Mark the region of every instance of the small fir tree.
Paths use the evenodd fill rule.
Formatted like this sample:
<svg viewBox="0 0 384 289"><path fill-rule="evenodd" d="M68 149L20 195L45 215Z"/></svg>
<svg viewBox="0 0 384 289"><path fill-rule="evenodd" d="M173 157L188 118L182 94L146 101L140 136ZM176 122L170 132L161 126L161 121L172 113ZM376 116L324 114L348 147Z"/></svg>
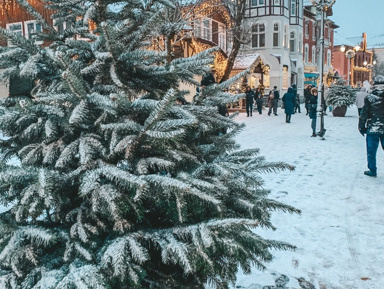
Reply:
<svg viewBox="0 0 384 289"><path fill-rule="evenodd" d="M327 97L327 101L328 105L332 105L335 108L344 106L348 107L354 104L356 100L356 91L351 86L347 85L345 85L345 80L341 78L340 78L329 88L329 92Z"/></svg>
<svg viewBox="0 0 384 289"><path fill-rule="evenodd" d="M48 7L56 11L53 16L56 26L66 22L73 24L61 34L51 26L25 0L17 0L44 28L44 33L36 36L50 45L40 47L31 39L25 39L4 29L0 30L16 46L0 50L0 67L4 69L2 79L14 75L32 78L36 81L31 98L15 98L2 101L0 109L0 129L4 136L0 143L1 163L0 201L8 210L0 215L0 288L47 289L80 288L202 288L208 282L220 288L227 288L229 282L234 282L239 268L249 273L253 264L262 270L272 258L271 249L293 249L292 244L264 239L255 232L255 227L274 228L269 217L274 210L298 212L295 208L267 198L269 191L262 187L261 173L294 168L284 163L266 163L256 149L240 150L233 137L245 126L218 114L216 106L238 100L243 95L232 95L222 91L242 76L206 87L195 104L179 105L174 101L186 93L177 89L180 81L196 84L192 77L202 74L212 59L212 49L189 58L173 59L168 51L161 52L148 49L155 37L171 37L185 26L172 22L165 16L178 6L167 0L151 1L92 1L51 0ZM9 158L18 158L19 164L10 163ZM90 23L96 30L89 31Z"/></svg>

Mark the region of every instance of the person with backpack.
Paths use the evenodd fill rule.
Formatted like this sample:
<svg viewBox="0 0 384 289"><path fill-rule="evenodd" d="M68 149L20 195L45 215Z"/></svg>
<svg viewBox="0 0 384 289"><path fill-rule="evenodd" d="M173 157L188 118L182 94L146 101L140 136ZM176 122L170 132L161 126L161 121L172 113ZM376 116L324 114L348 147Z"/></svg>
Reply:
<svg viewBox="0 0 384 289"><path fill-rule="evenodd" d="M364 104L359 119L359 131L364 137L366 134L366 145L368 169L364 174L371 177L377 177L376 156L379 143L384 150L384 77L380 75L375 78L375 80L372 92L364 98Z"/></svg>

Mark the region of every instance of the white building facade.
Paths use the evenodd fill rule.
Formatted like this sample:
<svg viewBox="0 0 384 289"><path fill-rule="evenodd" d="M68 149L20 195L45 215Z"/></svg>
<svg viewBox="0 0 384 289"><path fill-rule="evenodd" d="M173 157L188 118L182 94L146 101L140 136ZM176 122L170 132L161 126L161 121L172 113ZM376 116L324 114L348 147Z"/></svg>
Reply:
<svg viewBox="0 0 384 289"><path fill-rule="evenodd" d="M249 26L250 34L250 42L242 47L241 54L246 55L254 54L260 56L262 62L259 68L251 72L251 76L249 80L251 87L257 87L260 79L265 87L265 94L276 85L281 94L285 92L292 84L296 84L298 89L298 93L302 93L304 85L303 43L303 0L249 0L246 12L246 25Z"/></svg>

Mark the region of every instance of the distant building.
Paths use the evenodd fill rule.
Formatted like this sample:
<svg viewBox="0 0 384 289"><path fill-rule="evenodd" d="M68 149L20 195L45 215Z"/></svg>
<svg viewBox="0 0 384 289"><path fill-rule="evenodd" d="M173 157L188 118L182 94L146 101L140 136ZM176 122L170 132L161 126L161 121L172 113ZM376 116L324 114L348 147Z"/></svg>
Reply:
<svg viewBox="0 0 384 289"><path fill-rule="evenodd" d="M250 26L251 41L248 45L244 45L239 56L243 59L256 59L260 56L260 60L256 66L253 60L247 65L251 66L254 65L248 84L252 87L257 87L260 80L265 87L265 93L267 93L276 85L282 94L288 87L295 83L298 87L298 91L302 92L304 84L304 69L302 52L303 50L303 0L293 0L289 1L279 0L250 0L249 5L246 11L246 25ZM254 57L247 57L252 54Z"/></svg>
<svg viewBox="0 0 384 289"><path fill-rule="evenodd" d="M321 28L320 17L316 9L310 1L304 1L304 15L303 19L304 39L303 41L304 45L303 59L304 63L304 82L305 86L310 84L313 86L318 86L319 80L320 65L319 61ZM324 84L329 86L333 79L334 71L332 64L332 54L334 43L334 32L339 26L329 19L325 19L324 26L324 71L323 80ZM332 16L332 9L329 9L326 16Z"/></svg>
<svg viewBox="0 0 384 289"><path fill-rule="evenodd" d="M338 43L334 46L333 55L334 55L333 64L339 75L345 79L351 86L358 87L362 86L365 80L370 81L372 80L373 59L373 52L368 50L366 33L363 33L362 36L356 37L351 37L346 39L341 37L337 38Z"/></svg>

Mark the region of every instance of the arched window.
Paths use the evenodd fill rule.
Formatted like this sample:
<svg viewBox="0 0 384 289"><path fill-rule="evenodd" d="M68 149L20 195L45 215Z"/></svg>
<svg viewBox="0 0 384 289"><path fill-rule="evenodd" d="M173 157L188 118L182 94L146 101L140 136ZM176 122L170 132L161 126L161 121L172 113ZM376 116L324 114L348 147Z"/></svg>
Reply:
<svg viewBox="0 0 384 289"><path fill-rule="evenodd" d="M254 24L252 27L252 47L255 48L261 47L265 47L265 25L263 24Z"/></svg>
<svg viewBox="0 0 384 289"><path fill-rule="evenodd" d="M278 47L279 45L279 24L277 23L274 24L273 40L273 47Z"/></svg>
<svg viewBox="0 0 384 289"><path fill-rule="evenodd" d="M295 32L290 32L290 50L291 52L295 52L296 43L295 42Z"/></svg>
<svg viewBox="0 0 384 289"><path fill-rule="evenodd" d="M308 44L305 44L305 46L304 50L305 48L304 53L304 62L307 63L308 63L308 61L309 57L308 59L309 49Z"/></svg>

